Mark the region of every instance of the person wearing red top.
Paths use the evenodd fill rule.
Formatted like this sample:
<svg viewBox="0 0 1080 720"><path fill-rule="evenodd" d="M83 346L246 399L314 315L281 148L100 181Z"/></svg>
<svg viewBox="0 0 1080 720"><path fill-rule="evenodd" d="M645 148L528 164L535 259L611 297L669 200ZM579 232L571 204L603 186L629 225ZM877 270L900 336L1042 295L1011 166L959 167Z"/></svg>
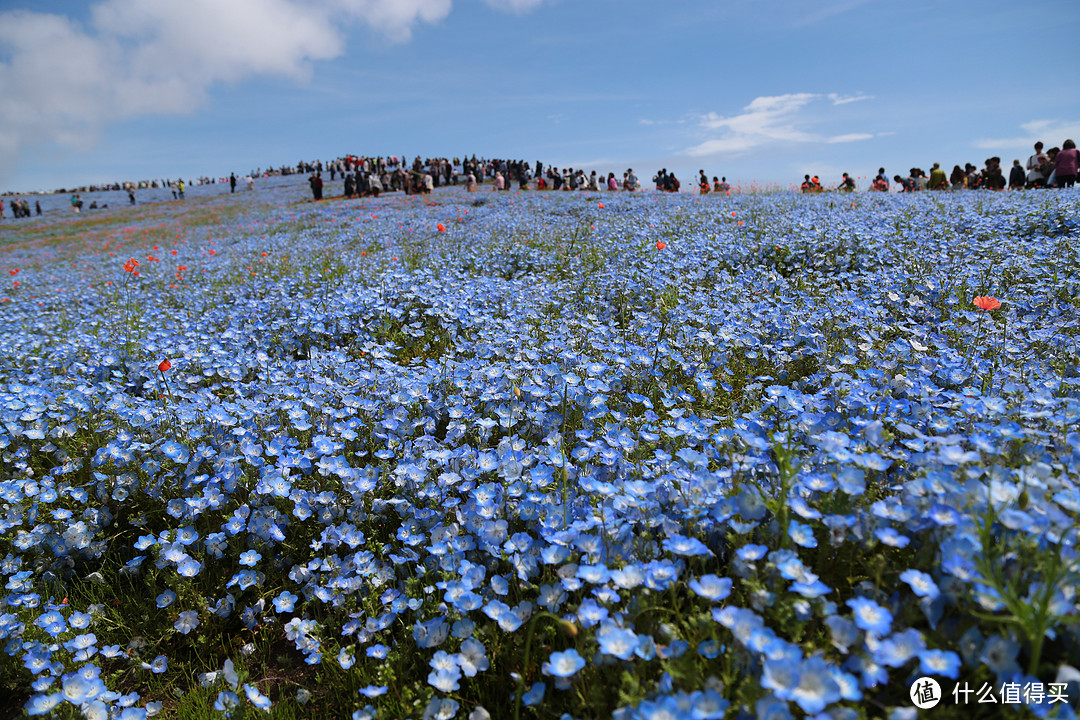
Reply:
<svg viewBox="0 0 1080 720"><path fill-rule="evenodd" d="M1074 186L1080 166L1080 155L1073 140L1068 138L1063 144L1061 151L1057 153L1054 163L1056 182L1056 186L1061 188Z"/></svg>

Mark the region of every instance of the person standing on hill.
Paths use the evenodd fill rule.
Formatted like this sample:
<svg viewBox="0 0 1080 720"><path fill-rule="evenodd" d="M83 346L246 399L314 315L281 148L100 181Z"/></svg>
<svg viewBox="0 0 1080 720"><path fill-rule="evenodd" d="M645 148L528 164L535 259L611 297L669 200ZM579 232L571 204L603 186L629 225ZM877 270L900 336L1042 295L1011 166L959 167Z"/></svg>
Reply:
<svg viewBox="0 0 1080 720"><path fill-rule="evenodd" d="M318 201L323 199L323 181L321 177L321 172L317 172L312 174L309 179L309 183L313 196L313 200Z"/></svg>
<svg viewBox="0 0 1080 720"><path fill-rule="evenodd" d="M1025 186L1025 171L1019 159L1015 159L1009 175L1009 189L1023 189Z"/></svg>
<svg viewBox="0 0 1080 720"><path fill-rule="evenodd" d="M1055 158L1054 171L1056 186L1060 188L1073 187L1080 169L1080 154L1077 149L1075 143L1072 139L1066 139L1061 149Z"/></svg>
<svg viewBox="0 0 1080 720"><path fill-rule="evenodd" d="M938 162L934 162L927 184L927 189L932 190L943 190L948 188L948 181L944 171Z"/></svg>
<svg viewBox="0 0 1080 720"><path fill-rule="evenodd" d="M949 178L951 189L955 191L966 188L967 178L966 174L957 163L957 165L955 165Z"/></svg>
<svg viewBox="0 0 1080 720"><path fill-rule="evenodd" d="M878 172L873 181L870 189L874 191L887 192L889 191L889 181L884 168L879 168Z"/></svg>
<svg viewBox="0 0 1080 720"><path fill-rule="evenodd" d="M230 185L230 193L235 193L237 183L237 179L234 173L230 173L229 183Z"/></svg>
<svg viewBox="0 0 1080 720"><path fill-rule="evenodd" d="M1006 181L1000 167L1000 158L996 156L986 159L983 174L983 187L995 190L1003 190L1006 186Z"/></svg>
<svg viewBox="0 0 1080 720"><path fill-rule="evenodd" d="M1050 171L1050 164L1048 155L1043 152L1043 143L1039 141L1034 144L1035 152L1028 158L1026 166L1027 171L1026 182L1028 187L1043 187L1046 183L1046 178Z"/></svg>

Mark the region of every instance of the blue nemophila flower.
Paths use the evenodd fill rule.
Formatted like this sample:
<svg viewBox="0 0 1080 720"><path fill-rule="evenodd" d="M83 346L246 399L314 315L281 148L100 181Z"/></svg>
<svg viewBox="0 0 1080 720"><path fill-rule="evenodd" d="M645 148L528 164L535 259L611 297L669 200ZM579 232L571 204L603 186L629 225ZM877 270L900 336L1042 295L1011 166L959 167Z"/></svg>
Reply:
<svg viewBox="0 0 1080 720"><path fill-rule="evenodd" d="M579 622L586 628L591 627L607 619L609 615L608 609L600 605L593 598L587 598L578 606L577 617Z"/></svg>
<svg viewBox="0 0 1080 720"><path fill-rule="evenodd" d="M858 627L851 621L838 615L829 615L824 622L829 629L832 643L841 653L847 653L849 648L858 640Z"/></svg>
<svg viewBox="0 0 1080 720"><path fill-rule="evenodd" d="M202 566L200 562L192 558L187 558L178 565L177 570L178 574L184 577L195 577L200 571Z"/></svg>
<svg viewBox="0 0 1080 720"><path fill-rule="evenodd" d="M34 624L48 632L53 637L65 631L67 627L66 621L63 615L57 611L52 610L37 617Z"/></svg>
<svg viewBox="0 0 1080 720"><path fill-rule="evenodd" d="M487 670L491 664L485 655L486 651L484 645L479 641L471 637L464 640L456 657L456 663L466 677L473 677L480 672Z"/></svg>
<svg viewBox="0 0 1080 720"><path fill-rule="evenodd" d="M736 553L737 557L744 562L753 562L762 558L770 551L767 545L748 544L741 547Z"/></svg>
<svg viewBox="0 0 1080 720"><path fill-rule="evenodd" d="M190 458L190 453L184 445L174 440L168 440L161 445L161 449L164 455L171 460L179 464L186 463Z"/></svg>
<svg viewBox="0 0 1080 720"><path fill-rule="evenodd" d="M729 596L732 586L732 581L728 578L721 578L713 574L709 574L700 577L691 579L688 584L689 588L701 597L711 601L717 601L722 600Z"/></svg>
<svg viewBox="0 0 1080 720"><path fill-rule="evenodd" d="M638 644L638 636L634 631L617 626L611 623L604 623L600 628L597 634L600 652L607 655L611 655L623 660L629 660Z"/></svg>
<svg viewBox="0 0 1080 720"><path fill-rule="evenodd" d="M228 714L239 705L239 699L235 692L227 690L219 692L214 704L214 710Z"/></svg>
<svg viewBox="0 0 1080 720"><path fill-rule="evenodd" d="M902 548L906 547L910 542L910 538L901 534L893 528L887 527L874 530L875 535L882 543L893 547Z"/></svg>
<svg viewBox="0 0 1080 720"><path fill-rule="evenodd" d="M388 686L378 686L370 685L359 689L359 693L369 698L372 698L380 696L384 694L388 691Z"/></svg>
<svg viewBox="0 0 1080 720"><path fill-rule="evenodd" d="M258 688L250 684L245 683L243 687L246 695L255 707L266 710L270 708L272 703L269 698L261 693Z"/></svg>
<svg viewBox="0 0 1080 720"><path fill-rule="evenodd" d="M876 662L889 667L900 667L904 665L913 657L925 649L925 642L920 632L913 628L908 628L880 641L873 649L873 657Z"/></svg>
<svg viewBox="0 0 1080 720"><path fill-rule="evenodd" d="M899 578L910 586L912 590L917 596L922 597L934 598L938 596L940 592L936 584L930 575L914 569L909 569L900 574Z"/></svg>
<svg viewBox="0 0 1080 720"><path fill-rule="evenodd" d="M97 678L87 678L79 673L69 673L63 677L62 697L70 703L77 706L92 700L105 690L104 682Z"/></svg>
<svg viewBox="0 0 1080 720"><path fill-rule="evenodd" d="M698 655L710 659L716 658L721 653L721 646L714 639L709 639L703 641L698 644L697 651Z"/></svg>
<svg viewBox="0 0 1080 720"><path fill-rule="evenodd" d="M578 653L575 649L571 649L561 652L556 651L551 654L548 661L543 666L543 671L547 674L557 677L567 678L572 676L584 667L586 663L584 659Z"/></svg>
<svg viewBox="0 0 1080 720"><path fill-rule="evenodd" d="M812 548L817 547L817 541L814 535L813 530L810 526L792 520L789 524L788 533L794 542L801 547Z"/></svg>
<svg viewBox="0 0 1080 720"><path fill-rule="evenodd" d="M525 706L533 706L539 704L542 700L544 696L546 688L545 683L538 681L531 686L529 690L522 695L522 701Z"/></svg>
<svg viewBox="0 0 1080 720"><path fill-rule="evenodd" d="M185 611L180 613L178 619L174 624L174 628L181 633L186 635L199 625L198 615L197 611Z"/></svg>
<svg viewBox="0 0 1080 720"><path fill-rule="evenodd" d="M798 675L798 683L791 692L791 696L803 711L807 713L819 713L829 705L841 699L840 687L834 677L834 670L827 662L818 656L804 659L799 666Z"/></svg>
<svg viewBox="0 0 1080 720"><path fill-rule="evenodd" d="M620 587L626 589L630 589L640 586L645 580L645 570L639 565L627 565L622 568L611 571L611 578L614 583Z"/></svg>
<svg viewBox="0 0 1080 720"><path fill-rule="evenodd" d="M422 716L424 720L450 720L455 717L460 706L458 702L448 698L444 698L434 697L425 708Z"/></svg>
<svg viewBox="0 0 1080 720"><path fill-rule="evenodd" d="M920 672L929 675L937 675L954 679L958 678L961 659L957 653L935 649L927 649L918 653Z"/></svg>
<svg viewBox="0 0 1080 720"><path fill-rule="evenodd" d="M64 647L70 652L76 652L88 649L96 645L97 641L96 635L92 633L81 634L64 643Z"/></svg>
<svg viewBox="0 0 1080 720"><path fill-rule="evenodd" d="M667 551L677 555L688 556L700 556L713 555L712 551L700 541L694 538L677 535L673 535L663 541L662 546Z"/></svg>
<svg viewBox="0 0 1080 720"><path fill-rule="evenodd" d="M855 597L845 602L854 611L853 620L857 627L868 632L872 632L881 637L886 636L890 633L893 618L891 612L871 600L861 597Z"/></svg>
<svg viewBox="0 0 1080 720"><path fill-rule="evenodd" d="M845 466L837 476L836 479L842 491L849 495L858 496L863 494L866 488L865 481L865 472L861 469L850 466Z"/></svg>
<svg viewBox="0 0 1080 720"><path fill-rule="evenodd" d="M193 527L182 527L177 532L177 542L185 546L190 545L198 539L198 534Z"/></svg>
<svg viewBox="0 0 1080 720"><path fill-rule="evenodd" d="M416 623L413 628L413 637L419 648L424 649L436 647L442 644L449 635L449 628L444 617L437 617L430 620ZM506 614L513 614L509 607L500 603L506 610ZM504 616L500 613L500 617Z"/></svg>
<svg viewBox="0 0 1080 720"><path fill-rule="evenodd" d="M240 554L239 563L242 565L250 567L254 567L263 556L255 550L248 550Z"/></svg>
<svg viewBox="0 0 1080 720"><path fill-rule="evenodd" d="M144 550L152 546L157 542L157 538L153 535L144 535L139 537L134 545L135 549L140 550Z"/></svg>
<svg viewBox="0 0 1080 720"><path fill-rule="evenodd" d="M34 716L47 714L65 700L64 696L60 692L47 695L41 694L32 696L27 702L24 707L29 715Z"/></svg>
<svg viewBox="0 0 1080 720"><path fill-rule="evenodd" d="M1019 651L1019 644L1011 638L999 634L995 634L986 639L979 657L979 661L986 665L990 670L1000 677L1010 676L1020 672L1020 668L1017 658Z"/></svg>
<svg viewBox="0 0 1080 720"><path fill-rule="evenodd" d="M610 578L610 573L607 567L603 565L580 565L577 570L576 577L586 582L593 584L602 584L607 582Z"/></svg>
<svg viewBox="0 0 1080 720"><path fill-rule="evenodd" d="M166 590L157 597L156 602L158 608L165 608L172 604L177 598L176 594L171 590Z"/></svg>
<svg viewBox="0 0 1080 720"><path fill-rule="evenodd" d="M793 698L793 694L800 681L800 660L798 656L785 655L777 658L769 658L764 661L762 676L760 682L762 687L773 692L780 699L789 700Z"/></svg>
<svg viewBox="0 0 1080 720"><path fill-rule="evenodd" d="M766 509L761 493L758 489L751 486L744 486L740 492L736 497L736 508L739 514L746 520L759 520L765 517Z"/></svg>
<svg viewBox="0 0 1080 720"><path fill-rule="evenodd" d="M800 595L804 598L814 599L831 593L832 589L821 581L814 573L805 572L801 580L793 582L790 586L790 590Z"/></svg>
<svg viewBox="0 0 1080 720"><path fill-rule="evenodd" d="M428 683L441 692L447 693L459 690L459 681L462 675L461 669L458 665L456 655L441 650L436 652L429 663L432 669L427 678Z"/></svg>
<svg viewBox="0 0 1080 720"><path fill-rule="evenodd" d="M286 590L281 592L278 596L274 598L273 603L276 612L281 613L293 612L298 596Z"/></svg>

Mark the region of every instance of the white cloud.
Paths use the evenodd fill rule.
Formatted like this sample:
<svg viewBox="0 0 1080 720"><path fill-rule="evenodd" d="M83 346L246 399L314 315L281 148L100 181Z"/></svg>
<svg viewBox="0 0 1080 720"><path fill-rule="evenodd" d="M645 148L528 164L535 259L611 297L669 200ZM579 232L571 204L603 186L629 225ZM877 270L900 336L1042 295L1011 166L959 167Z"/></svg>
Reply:
<svg viewBox="0 0 1080 720"><path fill-rule="evenodd" d="M344 51L343 24L361 21L394 42L407 41L417 23L437 23L451 11L451 0L187 0L102 0L91 7L88 27L63 16L22 10L0 12L0 170L11 173L23 149L43 142L57 142L76 149L91 147L107 124L144 115L187 113L199 108L212 84L237 82L255 75L275 75L302 82L309 77L315 62L340 56Z"/></svg>
<svg viewBox="0 0 1080 720"><path fill-rule="evenodd" d="M974 147L982 149L997 150L1031 149L1036 141L1042 141L1046 148L1058 146L1066 139L1071 138L1075 140L1080 137L1080 123L1073 121L1043 120L1034 120L1020 125L1025 134L1019 137L995 139L978 139L973 142Z"/></svg>
<svg viewBox="0 0 1080 720"><path fill-rule="evenodd" d="M684 154L694 157L711 156L721 154L736 154L767 145L779 143L839 143L863 140L874 137L868 133L850 133L832 136L824 136L802 129L810 120L805 112L809 105L826 97L835 106L870 98L862 95L844 97L834 94L795 93L776 96L759 97L743 108L743 113L725 117L712 112L698 117L698 125L708 133L719 132L719 136L704 141L686 150Z"/></svg>
<svg viewBox="0 0 1080 720"><path fill-rule="evenodd" d="M846 96L840 95L836 93L829 93L826 97L831 101L833 105L843 105L856 102L873 99L874 96L866 95L859 93L854 95Z"/></svg>
<svg viewBox="0 0 1080 720"><path fill-rule="evenodd" d="M439 22L449 14L452 6L451 0L332 0L332 4L345 10L347 14L366 23L395 41L404 41L410 39L412 27L418 22L433 24Z"/></svg>
<svg viewBox="0 0 1080 720"><path fill-rule="evenodd" d="M874 134L868 133L848 133L827 138L825 142L832 144L839 143L855 142L874 138Z"/></svg>

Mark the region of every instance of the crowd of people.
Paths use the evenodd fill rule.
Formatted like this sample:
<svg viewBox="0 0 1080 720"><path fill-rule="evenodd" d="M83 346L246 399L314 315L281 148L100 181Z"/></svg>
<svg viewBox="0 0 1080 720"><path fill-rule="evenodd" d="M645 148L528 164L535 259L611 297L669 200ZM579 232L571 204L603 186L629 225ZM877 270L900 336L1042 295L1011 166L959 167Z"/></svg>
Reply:
<svg viewBox="0 0 1080 720"><path fill-rule="evenodd" d="M465 184L470 193L489 179L494 191L506 191L512 188L563 191L583 190L634 191L641 189L639 178L629 167L620 180L612 171L606 174L572 168L545 167L539 160L533 164L520 160L462 157L414 158L411 164L404 156L368 157L349 154L330 161L302 161L293 166L255 170L239 180L234 172L226 178L200 178L186 183L183 179L142 181L93 186L90 190L126 190L130 204L134 205L136 188L168 188L176 200L185 198L185 186L228 182L232 194L241 182L249 191L254 189L255 178L307 174L313 200L324 198L327 174L331 183L341 179L344 198L379 196L382 192L429 193L441 186ZM1058 146L1045 151L1042 141L1035 143L1034 152L1023 165L1019 159L1014 160L1006 179L999 156L988 158L981 169L970 163L954 166L950 175L936 162L928 173L920 168L911 168L906 176L895 174L891 179L881 167L867 190L889 192L894 182L902 193L926 190L1066 188L1074 186L1080 166L1080 155L1072 138ZM699 194L730 194L732 189L725 176L709 178L702 168L696 183ZM663 168L651 178L658 192L680 192L683 186L675 174ZM28 200L13 198L6 203L15 219L33 216ZM806 174L800 188L804 194L826 191L819 177ZM858 188L852 176L845 172L833 191L852 192ZM70 202L77 213L84 205L76 192ZM34 203L37 216L43 214L40 202ZM5 203L0 198L0 217L4 217Z"/></svg>
<svg viewBox="0 0 1080 720"><path fill-rule="evenodd" d="M21 199L14 198L8 201L12 214L12 218L28 218L32 216L32 212L29 203L25 198ZM42 215L42 209L39 201L35 201L35 211L38 216ZM4 217L4 200L0 198L0 217Z"/></svg>
<svg viewBox="0 0 1080 720"><path fill-rule="evenodd" d="M395 156L371 158L350 155L329 162L301 163L297 167L308 172L313 201L323 199L327 180L322 175L327 173L331 183L340 175L345 198L376 196L383 192L403 191L407 194L426 194L441 186L464 184L470 193L490 179L492 191L508 191L515 187L522 190L535 186L537 190L638 190L641 183L631 168L625 172L621 181L612 172L605 177L594 170L587 175L583 169L546 167L539 160L532 164L523 160L497 159L479 159L475 156L459 158L414 158L411 164Z"/></svg>
<svg viewBox="0 0 1080 720"><path fill-rule="evenodd" d="M967 162L963 168L957 164L948 176L938 162L934 162L928 175L922 168L911 168L906 177L896 174L892 178L902 192L957 190L969 189L1014 190L1050 187L1055 188L1070 188L1075 185L1080 167L1080 154L1073 139L1066 139L1060 148L1055 146L1044 152L1044 143L1035 142L1033 153L1023 165L1020 159L1014 159L1007 178L1001 166L1001 158L996 156L985 159L983 169ZM890 180L883 167L879 169L868 190L886 192L890 191ZM801 185L801 191L808 194L825 191L818 177L806 174ZM855 180L843 172L842 181L833 189L843 192L856 190Z"/></svg>

